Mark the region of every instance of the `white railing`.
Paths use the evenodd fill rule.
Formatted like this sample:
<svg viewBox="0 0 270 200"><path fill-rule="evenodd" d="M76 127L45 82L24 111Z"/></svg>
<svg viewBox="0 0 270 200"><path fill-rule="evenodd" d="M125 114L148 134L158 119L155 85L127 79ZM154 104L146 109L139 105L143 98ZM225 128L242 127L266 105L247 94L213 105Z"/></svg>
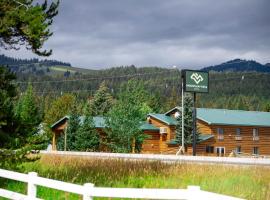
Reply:
<svg viewBox="0 0 270 200"><path fill-rule="evenodd" d="M79 185L45 178L41 177L38 177L37 173L33 172L26 174L11 171L0 169L0 177L19 181L24 182L28 184L27 195L26 195L3 189L0 189L0 197L4 197L9 199L20 200L40 200L40 198L37 198L37 186L41 186L54 189L77 194L82 195L83 200L91 200L95 197L127 198L154 199L180 199L193 200L197 199L204 200L212 200L216 199L223 200L241 200L238 198L232 197L200 190L200 187L194 186L190 186L186 189L150 189L120 188L116 188L94 187L94 184L90 183L87 183L83 185Z"/></svg>

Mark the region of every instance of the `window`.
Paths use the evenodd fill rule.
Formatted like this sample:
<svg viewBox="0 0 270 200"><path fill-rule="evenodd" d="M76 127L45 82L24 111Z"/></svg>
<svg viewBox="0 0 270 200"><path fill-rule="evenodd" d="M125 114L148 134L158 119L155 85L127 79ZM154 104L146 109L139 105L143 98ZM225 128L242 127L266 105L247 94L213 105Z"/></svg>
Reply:
<svg viewBox="0 0 270 200"><path fill-rule="evenodd" d="M241 153L241 146L237 146L236 149L236 153Z"/></svg>
<svg viewBox="0 0 270 200"><path fill-rule="evenodd" d="M236 136L240 136L241 134L241 129L240 128L236 128Z"/></svg>
<svg viewBox="0 0 270 200"><path fill-rule="evenodd" d="M217 128L218 138L219 140L223 140L224 138L224 129L222 128Z"/></svg>
<svg viewBox="0 0 270 200"><path fill-rule="evenodd" d="M236 128L236 133L235 140L242 140L241 133L241 129L240 128Z"/></svg>
<svg viewBox="0 0 270 200"><path fill-rule="evenodd" d="M258 141L259 139L259 133L257 128L254 128L253 131L253 141Z"/></svg>
<svg viewBox="0 0 270 200"><path fill-rule="evenodd" d="M259 148L257 147L253 147L253 152L252 153L256 155L260 154L259 153Z"/></svg>
<svg viewBox="0 0 270 200"><path fill-rule="evenodd" d="M206 146L206 153L214 153L214 147L212 146Z"/></svg>
<svg viewBox="0 0 270 200"><path fill-rule="evenodd" d="M258 129L257 128L253 128L253 137L258 137L259 135Z"/></svg>
<svg viewBox="0 0 270 200"><path fill-rule="evenodd" d="M216 147L216 150L217 156L224 156L225 154L225 147Z"/></svg>

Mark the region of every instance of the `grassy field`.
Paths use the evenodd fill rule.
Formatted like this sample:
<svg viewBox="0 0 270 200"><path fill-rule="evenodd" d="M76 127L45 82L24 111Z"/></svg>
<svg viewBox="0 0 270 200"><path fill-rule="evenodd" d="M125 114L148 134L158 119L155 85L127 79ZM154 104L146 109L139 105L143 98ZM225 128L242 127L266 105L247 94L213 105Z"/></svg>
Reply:
<svg viewBox="0 0 270 200"><path fill-rule="evenodd" d="M97 186L114 187L158 188L185 188L189 185L198 185L203 190L254 200L258 199L265 200L270 199L270 176L269 167L240 166L220 165L176 164L169 164L158 162L135 161L95 159L70 157L51 156L43 156L40 160L32 163L26 163L22 165L21 171L25 172L36 171L41 176L64 181L81 184L89 182L93 183ZM75 199L82 199L76 195L40 187L38 187L38 197L46 199ZM2 186L11 190L26 193L26 184L10 181L1 182Z"/></svg>

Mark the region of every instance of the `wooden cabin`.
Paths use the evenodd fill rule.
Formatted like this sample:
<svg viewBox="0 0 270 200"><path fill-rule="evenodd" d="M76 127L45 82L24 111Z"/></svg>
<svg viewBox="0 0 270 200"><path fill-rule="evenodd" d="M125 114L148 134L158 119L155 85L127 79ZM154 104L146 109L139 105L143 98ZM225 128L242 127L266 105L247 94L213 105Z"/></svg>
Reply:
<svg viewBox="0 0 270 200"><path fill-rule="evenodd" d="M200 134L196 150L197 155L222 156L227 156L234 152L250 155L270 155L270 113L268 112L245 111L239 110L215 109L197 108L197 122L198 130ZM176 153L179 145L175 141L175 137L176 115L181 114L181 109L177 107L164 114L149 114L147 119L148 123L160 128L160 143L159 153ZM189 144L186 150L188 154L192 154L192 148ZM148 148L142 150L152 153Z"/></svg>
<svg viewBox="0 0 270 200"><path fill-rule="evenodd" d="M235 152L250 155L270 155L270 113L266 112L244 111L237 110L215 109L197 108L197 125L200 134L196 150L197 155L222 156L227 156L233 152ZM150 137L145 140L142 146L142 153L163 154L175 154L179 149L179 144L176 143L175 139L176 119L177 115L181 114L181 109L176 107L163 114L148 114L146 122L141 124L141 130ZM53 150L56 150L57 137L64 132L66 125L67 127L68 118L67 116L54 123L51 127L54 133L52 142ZM105 121L103 117L94 117L94 122L96 127L100 134L104 134ZM192 154L192 148L190 144L186 149L187 154Z"/></svg>

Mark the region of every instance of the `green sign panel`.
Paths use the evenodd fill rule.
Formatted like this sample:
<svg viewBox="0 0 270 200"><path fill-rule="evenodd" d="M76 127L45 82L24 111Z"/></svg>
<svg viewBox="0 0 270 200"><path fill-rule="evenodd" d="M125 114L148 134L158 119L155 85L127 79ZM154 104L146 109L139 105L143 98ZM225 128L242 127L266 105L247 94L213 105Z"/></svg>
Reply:
<svg viewBox="0 0 270 200"><path fill-rule="evenodd" d="M199 71L191 70L184 70L183 69L182 74L184 77L184 91L187 92L206 93L210 92L209 91L209 76L208 72Z"/></svg>

